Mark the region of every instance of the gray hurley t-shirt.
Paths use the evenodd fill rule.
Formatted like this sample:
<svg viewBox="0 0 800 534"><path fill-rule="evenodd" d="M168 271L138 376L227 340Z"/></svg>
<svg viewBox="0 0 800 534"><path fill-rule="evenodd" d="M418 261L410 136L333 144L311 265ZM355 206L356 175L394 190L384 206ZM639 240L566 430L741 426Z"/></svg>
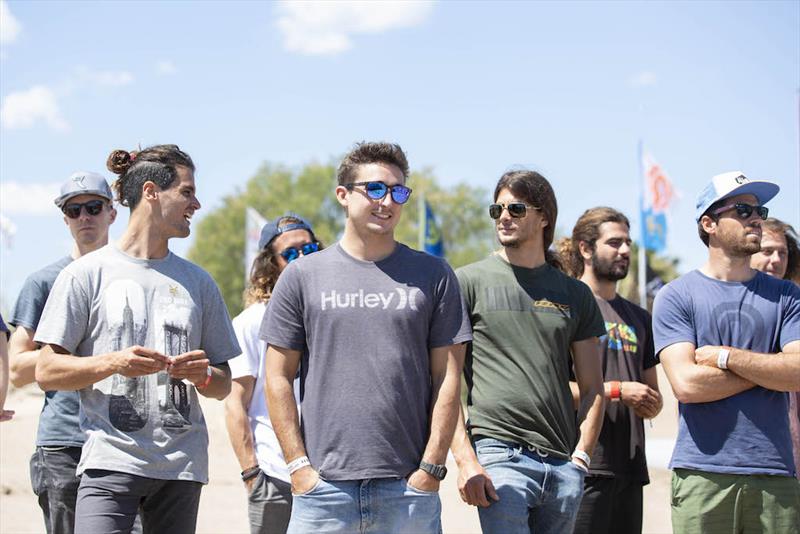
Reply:
<svg viewBox="0 0 800 534"><path fill-rule="evenodd" d="M379 262L362 261L349 256L338 244L291 263L282 274L273 292L260 334L270 345L301 351L308 348L301 361L301 427L309 460L322 477L332 480L353 480L377 478L404 477L418 467L428 438L431 400L430 349L471 341L471 330L455 275L445 261L399 244L390 256Z"/></svg>
<svg viewBox="0 0 800 534"><path fill-rule="evenodd" d="M221 364L240 353L228 313L218 289L212 278L201 268L171 253L157 261L130 257L113 245L108 245L69 264L57 278L36 333L36 342L59 345L75 355L91 357L139 345L173 356L195 349L203 349L212 364ZM187 382L170 379L165 371L137 378L129 378L116 374L81 390L80 426L88 435L77 471L80 475L85 469L104 469L164 480L208 481L207 431L195 388Z"/></svg>
<svg viewBox="0 0 800 534"><path fill-rule="evenodd" d="M84 435L79 426L79 393L74 391L46 391L43 408L40 415L36 442L37 446L82 446L85 440ZM64 267L73 261L70 256L66 256L32 274L26 279L15 304L9 323L35 332L37 328L49 294L58 275Z"/></svg>

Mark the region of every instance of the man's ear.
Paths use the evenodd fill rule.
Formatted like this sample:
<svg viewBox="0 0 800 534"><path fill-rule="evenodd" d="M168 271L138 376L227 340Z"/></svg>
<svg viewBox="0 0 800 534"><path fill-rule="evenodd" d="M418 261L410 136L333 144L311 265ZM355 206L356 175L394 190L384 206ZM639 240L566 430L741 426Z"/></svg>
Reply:
<svg viewBox="0 0 800 534"><path fill-rule="evenodd" d="M717 225L717 221L712 217L708 215L703 215L701 218L700 223L703 229L706 233L710 235L715 233Z"/></svg>
<svg viewBox="0 0 800 534"><path fill-rule="evenodd" d="M578 248L581 255L584 260L589 260L592 256L594 251L588 242L581 240L578 244Z"/></svg>
<svg viewBox="0 0 800 534"><path fill-rule="evenodd" d="M154 182L148 180L143 184L142 189L142 199L146 200L151 201L157 200L160 189Z"/></svg>

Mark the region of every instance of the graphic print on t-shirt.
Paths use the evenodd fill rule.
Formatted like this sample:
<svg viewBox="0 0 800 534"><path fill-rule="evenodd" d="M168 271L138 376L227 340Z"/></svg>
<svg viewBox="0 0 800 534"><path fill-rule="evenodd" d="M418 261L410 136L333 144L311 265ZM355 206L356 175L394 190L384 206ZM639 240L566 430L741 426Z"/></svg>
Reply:
<svg viewBox="0 0 800 534"><path fill-rule="evenodd" d="M621 351L628 353L636 353L638 346L638 339L635 330L630 326L624 323L611 322L607 321L605 323L607 335L602 337L607 337L607 344L609 349ZM601 337L601 343L604 341Z"/></svg>
<svg viewBox="0 0 800 534"><path fill-rule="evenodd" d="M117 280L108 285L104 296L106 311L113 339L113 350L122 350L135 345L150 346L168 356L176 356L188 351L188 327L191 310L190 300L180 295L186 290L176 284L157 289L151 304L153 320L148 324L146 299L143 288L132 280ZM109 395L109 420L114 427L124 432L140 431L149 421L153 407L157 409L157 420L152 422L168 431L184 432L190 425L190 405L189 390L183 381L171 378L166 370L154 374L132 378L117 374L113 375ZM150 332L148 327L154 325L157 331ZM158 399L155 407L152 402L153 398Z"/></svg>

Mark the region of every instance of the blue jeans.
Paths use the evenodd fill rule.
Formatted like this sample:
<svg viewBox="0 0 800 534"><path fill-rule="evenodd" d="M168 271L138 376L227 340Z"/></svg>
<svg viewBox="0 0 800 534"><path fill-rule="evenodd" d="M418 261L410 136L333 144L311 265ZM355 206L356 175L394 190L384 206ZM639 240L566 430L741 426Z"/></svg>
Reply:
<svg viewBox="0 0 800 534"><path fill-rule="evenodd" d="M483 534L513 534L517 533L558 534L571 533L582 496L585 472L570 461L551 458L520 445L484 437L475 442L475 447L479 462L487 471L494 485L500 500L485 508L478 508Z"/></svg>
<svg viewBox="0 0 800 534"><path fill-rule="evenodd" d="M320 479L319 483L307 493L294 496L288 534L353 533L363 534L376 533L440 534L441 530L441 503L437 492L424 492L411 487L405 479L374 479L350 481L327 481Z"/></svg>

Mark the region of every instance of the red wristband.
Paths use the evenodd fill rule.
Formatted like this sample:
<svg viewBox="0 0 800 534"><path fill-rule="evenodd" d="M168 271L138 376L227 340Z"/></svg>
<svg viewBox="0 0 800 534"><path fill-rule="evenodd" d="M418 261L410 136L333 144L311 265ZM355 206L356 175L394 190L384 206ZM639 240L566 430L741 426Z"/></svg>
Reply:
<svg viewBox="0 0 800 534"><path fill-rule="evenodd" d="M206 388L210 383L212 379L212 375L211 366L207 366L207 376L205 380L202 384L198 385L196 385L196 388L201 390Z"/></svg>
<svg viewBox="0 0 800 534"><path fill-rule="evenodd" d="M610 384L610 399L617 400L621 398L621 383L618 381L612 381L608 384Z"/></svg>

